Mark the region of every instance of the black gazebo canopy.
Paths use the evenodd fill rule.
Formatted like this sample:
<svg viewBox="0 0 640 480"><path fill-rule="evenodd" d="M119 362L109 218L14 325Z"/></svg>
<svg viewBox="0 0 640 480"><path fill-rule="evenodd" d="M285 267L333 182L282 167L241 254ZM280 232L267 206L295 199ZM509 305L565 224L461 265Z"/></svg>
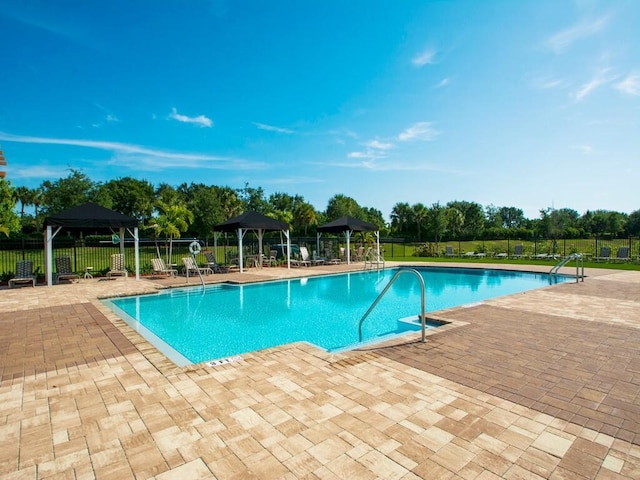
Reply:
<svg viewBox="0 0 640 480"><path fill-rule="evenodd" d="M52 249L53 239L61 229L107 229L111 230L118 229L120 238L124 238L125 229L133 229L133 231L129 230L135 240L135 261L136 279L139 279L139 254L138 219L109 209L92 202L88 202L79 206L71 208L62 212L46 217L44 221L45 231L45 274L48 285L52 285L52 273L53 253ZM121 253L124 253L124 244L121 239L120 245Z"/></svg>

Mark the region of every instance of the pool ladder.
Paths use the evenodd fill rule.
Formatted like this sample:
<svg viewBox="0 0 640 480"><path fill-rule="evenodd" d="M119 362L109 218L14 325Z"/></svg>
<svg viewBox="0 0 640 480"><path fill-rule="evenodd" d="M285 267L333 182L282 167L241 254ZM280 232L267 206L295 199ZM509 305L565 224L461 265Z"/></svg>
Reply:
<svg viewBox="0 0 640 480"><path fill-rule="evenodd" d="M550 279L558 275L560 269L575 259L576 263L576 272L575 276L577 284L580 278L584 283L584 257L582 253L573 253L563 259L554 266L551 269L549 273ZM581 273L580 270L580 265L581 267Z"/></svg>
<svg viewBox="0 0 640 480"><path fill-rule="evenodd" d="M362 326L364 321L369 315L399 276L405 273L411 273L417 276L419 280L421 288L421 311L420 315L422 336L421 340L422 344L426 342L426 326L425 303L425 286L424 279L416 269L408 269L402 269L397 272L385 287L360 320L359 325L359 341L362 342Z"/></svg>

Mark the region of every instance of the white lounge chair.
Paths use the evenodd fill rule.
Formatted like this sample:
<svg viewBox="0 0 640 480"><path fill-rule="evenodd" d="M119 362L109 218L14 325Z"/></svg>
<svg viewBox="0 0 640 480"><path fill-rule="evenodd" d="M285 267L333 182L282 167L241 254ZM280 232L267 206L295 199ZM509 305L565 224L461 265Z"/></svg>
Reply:
<svg viewBox="0 0 640 480"><path fill-rule="evenodd" d="M128 273L125 267L124 262L124 254L111 254L111 268L106 277L110 278L113 276L124 276L126 280L127 276L128 278Z"/></svg>
<svg viewBox="0 0 640 480"><path fill-rule="evenodd" d="M310 264L311 265L320 265L325 263L324 259L312 259L308 251L307 247L302 246L300 249L301 260Z"/></svg>
<svg viewBox="0 0 640 480"><path fill-rule="evenodd" d="M150 260L152 265L154 275L164 275L173 277L178 275L178 270L176 269L166 267L166 265L163 260L164 259L158 258L154 258Z"/></svg>
<svg viewBox="0 0 640 480"><path fill-rule="evenodd" d="M187 277L187 281L191 273L199 274L204 274L208 275L214 273L212 269L208 266L204 267L198 267L194 261L193 257L183 257L182 260L184 267L183 272Z"/></svg>

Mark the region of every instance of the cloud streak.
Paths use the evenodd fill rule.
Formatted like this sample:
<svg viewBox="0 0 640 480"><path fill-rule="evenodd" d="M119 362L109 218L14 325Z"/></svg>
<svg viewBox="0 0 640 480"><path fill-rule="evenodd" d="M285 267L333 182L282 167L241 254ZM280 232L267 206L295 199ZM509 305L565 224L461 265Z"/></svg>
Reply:
<svg viewBox="0 0 640 480"><path fill-rule="evenodd" d="M640 72L635 72L630 74L621 81L614 85L615 88L621 92L629 95L640 96Z"/></svg>
<svg viewBox="0 0 640 480"><path fill-rule="evenodd" d="M270 125L257 122L253 122L253 123L257 128L261 130L268 131L285 134L292 134L296 133L295 131L288 129Z"/></svg>
<svg viewBox="0 0 640 480"><path fill-rule="evenodd" d="M429 48L415 55L411 61L413 65L417 67L421 67L428 64L435 64L435 59L437 52L435 49Z"/></svg>
<svg viewBox="0 0 640 480"><path fill-rule="evenodd" d="M169 118L184 123L194 124L204 128L209 128L213 126L213 121L204 115L200 115L196 117L191 117L178 113L176 108L172 108L172 112L169 114Z"/></svg>
<svg viewBox="0 0 640 480"><path fill-rule="evenodd" d="M548 46L556 53L561 53L568 49L571 45L580 40L592 36L596 34L606 27L609 20L609 16L605 16L589 21L583 21L550 37L547 41Z"/></svg>
<svg viewBox="0 0 640 480"><path fill-rule="evenodd" d="M255 162L212 155L164 151L126 143L75 139L53 138L13 135L0 131L0 140L8 142L56 145L94 149L112 152L113 156L107 163L115 165L154 171L170 168L242 169L265 168L265 164L261 162Z"/></svg>
<svg viewBox="0 0 640 480"><path fill-rule="evenodd" d="M413 125L398 135L398 140L403 142L410 141L432 141L441 133L432 127L432 122L418 122Z"/></svg>

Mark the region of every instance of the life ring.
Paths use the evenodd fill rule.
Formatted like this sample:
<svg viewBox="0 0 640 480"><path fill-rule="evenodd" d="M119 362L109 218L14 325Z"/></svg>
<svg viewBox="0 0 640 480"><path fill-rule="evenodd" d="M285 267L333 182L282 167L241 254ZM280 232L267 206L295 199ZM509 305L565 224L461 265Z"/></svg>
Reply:
<svg viewBox="0 0 640 480"><path fill-rule="evenodd" d="M189 246L189 250L192 255L196 255L200 253L201 251L201 246L199 242L197 241L193 241Z"/></svg>

